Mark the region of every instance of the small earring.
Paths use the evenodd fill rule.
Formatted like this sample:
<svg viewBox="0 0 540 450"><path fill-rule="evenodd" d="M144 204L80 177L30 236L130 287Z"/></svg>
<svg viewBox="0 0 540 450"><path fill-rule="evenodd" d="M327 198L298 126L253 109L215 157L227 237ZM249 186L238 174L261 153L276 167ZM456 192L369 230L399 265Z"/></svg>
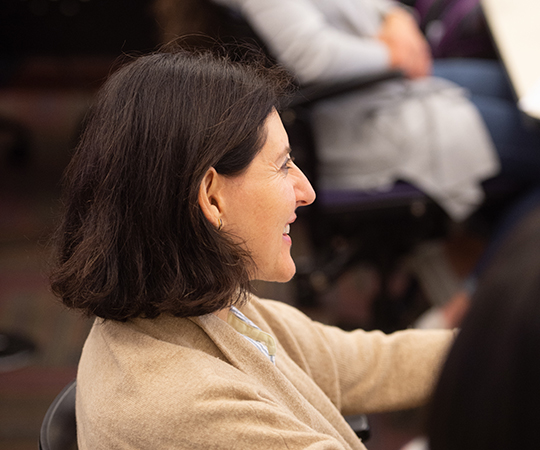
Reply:
<svg viewBox="0 0 540 450"><path fill-rule="evenodd" d="M223 222L221 218L219 218L219 224L217 230L220 231L221 231L221 230L223 226Z"/></svg>

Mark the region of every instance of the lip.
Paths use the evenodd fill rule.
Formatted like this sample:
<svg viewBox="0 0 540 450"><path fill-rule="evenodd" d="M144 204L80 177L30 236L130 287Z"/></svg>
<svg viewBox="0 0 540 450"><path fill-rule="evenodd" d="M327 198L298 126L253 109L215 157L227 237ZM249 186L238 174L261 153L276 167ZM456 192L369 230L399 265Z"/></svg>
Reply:
<svg viewBox="0 0 540 450"><path fill-rule="evenodd" d="M292 242L291 238L289 234L290 232L290 227L289 229L289 233L285 233L285 231L282 235L283 238L287 243L292 244ZM294 217L286 223L286 227L291 225L296 219L297 217L295 213Z"/></svg>
<svg viewBox="0 0 540 450"><path fill-rule="evenodd" d="M294 213L292 217L287 223L287 225L291 225L292 223L296 221L297 217L296 213L295 215Z"/></svg>
<svg viewBox="0 0 540 450"><path fill-rule="evenodd" d="M284 241L290 245L291 243L292 245L292 240L290 236L287 234L283 234L282 237Z"/></svg>
<svg viewBox="0 0 540 450"><path fill-rule="evenodd" d="M295 221L297 218L296 214L286 223L285 227L289 226L289 231L290 233L290 225L295 222ZM284 234L284 235L289 233L282 233Z"/></svg>

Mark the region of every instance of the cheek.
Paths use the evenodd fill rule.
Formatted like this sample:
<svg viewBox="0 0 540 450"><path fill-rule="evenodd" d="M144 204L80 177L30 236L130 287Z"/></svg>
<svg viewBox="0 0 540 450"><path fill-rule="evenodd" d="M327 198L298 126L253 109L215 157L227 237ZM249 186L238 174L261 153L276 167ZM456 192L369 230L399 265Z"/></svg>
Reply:
<svg viewBox="0 0 540 450"><path fill-rule="evenodd" d="M254 252L257 252L259 256L267 254L269 257L271 252L275 258L277 253L281 252L284 239L283 234L285 227L291 218L294 212L294 201L291 202L289 196L284 192L279 192L279 195L274 196L270 199L266 195L266 201L261 200L253 209L250 215L249 233L250 235L250 246Z"/></svg>
<svg viewBox="0 0 540 450"><path fill-rule="evenodd" d="M263 191L258 193L259 195L254 196L250 199L249 206L252 215L259 227L263 227L270 233L273 227L279 227L283 228L294 213L296 202L294 190L289 184L281 183L269 186Z"/></svg>
<svg viewBox="0 0 540 450"><path fill-rule="evenodd" d="M253 258L260 262L276 256L281 252L284 241L283 232L287 224L293 217L296 204L296 199L294 189L289 183L282 179L277 182L260 185L256 188L246 189L239 189L231 193L226 222L228 226L228 231L237 236L241 242L245 243Z"/></svg>

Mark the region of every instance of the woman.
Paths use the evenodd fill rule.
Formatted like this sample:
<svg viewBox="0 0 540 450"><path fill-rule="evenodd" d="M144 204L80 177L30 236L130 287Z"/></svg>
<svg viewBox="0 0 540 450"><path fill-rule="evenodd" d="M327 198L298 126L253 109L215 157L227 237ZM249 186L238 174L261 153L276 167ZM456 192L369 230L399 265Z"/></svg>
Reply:
<svg viewBox="0 0 540 450"><path fill-rule="evenodd" d="M80 449L230 448L273 449L325 448L338 449L364 448L341 415L409 407L425 402L451 337L450 331L407 331L388 336L378 332L346 332L313 322L291 306L257 298L248 292L250 279L287 282L295 273L289 229L296 217L295 208L311 203L316 196L306 178L290 158L287 137L275 108L284 80L276 70L231 62L225 57L182 51L144 56L121 68L106 82L68 171L66 187L66 213L60 230L59 265L52 278L53 289L67 305L98 317L83 349L77 377L77 426Z"/></svg>
<svg viewBox="0 0 540 450"><path fill-rule="evenodd" d="M538 356L540 348L540 211L538 207L524 219L513 233L505 241L480 279L470 310L463 323L463 327L450 353L434 395L428 428L431 450L469 449L480 450L517 449L526 450L538 448L537 425L540 419L540 364Z"/></svg>

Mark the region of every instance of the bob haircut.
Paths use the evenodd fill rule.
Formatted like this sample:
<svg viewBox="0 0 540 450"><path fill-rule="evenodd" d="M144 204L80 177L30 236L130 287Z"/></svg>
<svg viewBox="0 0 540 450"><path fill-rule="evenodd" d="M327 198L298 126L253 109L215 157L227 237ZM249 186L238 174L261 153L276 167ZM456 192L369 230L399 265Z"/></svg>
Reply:
<svg viewBox="0 0 540 450"><path fill-rule="evenodd" d="M246 251L207 220L198 205L198 191L205 173L213 166L218 173L228 176L238 175L248 167L265 142L265 122L291 81L282 69L265 67L262 62L234 62L223 52L174 49L136 58L115 72L102 88L65 176L64 185L64 216L57 233L57 264L51 275L51 289L68 306L102 318L122 321L136 317L153 318L164 313L184 317L208 314L245 300L249 287L252 261Z"/></svg>

